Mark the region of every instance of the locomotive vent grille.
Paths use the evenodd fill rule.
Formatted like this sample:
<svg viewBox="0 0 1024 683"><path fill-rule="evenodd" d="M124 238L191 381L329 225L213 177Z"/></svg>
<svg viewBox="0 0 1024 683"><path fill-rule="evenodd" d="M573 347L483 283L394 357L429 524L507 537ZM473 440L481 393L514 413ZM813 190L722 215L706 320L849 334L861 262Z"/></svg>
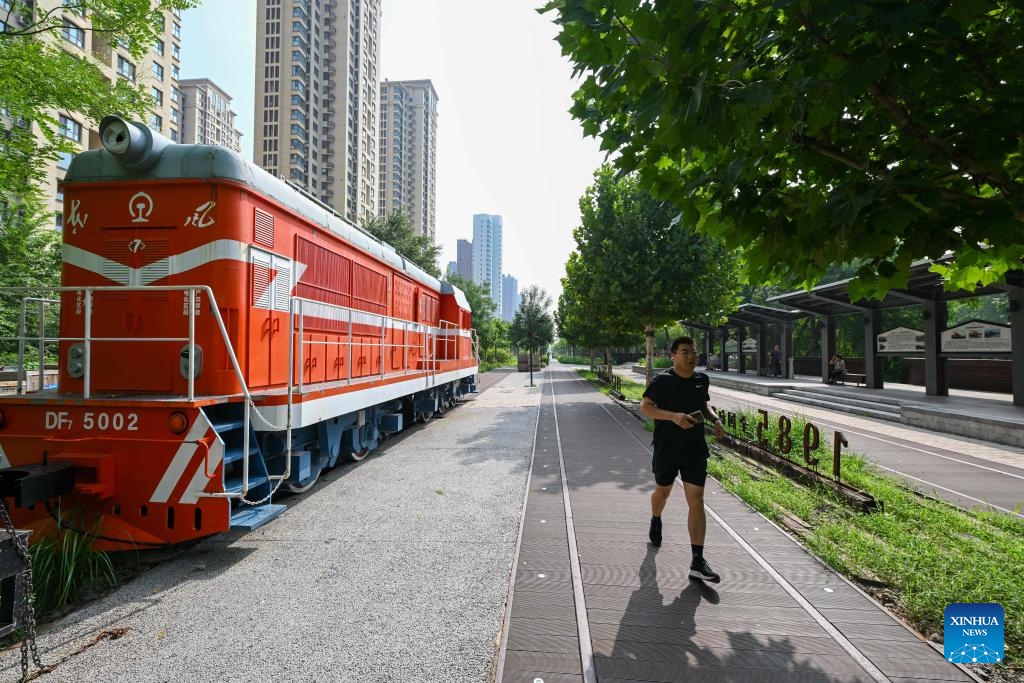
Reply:
<svg viewBox="0 0 1024 683"><path fill-rule="evenodd" d="M273 248L274 244L275 220L273 215L258 208L254 208L254 241L257 243L267 247Z"/></svg>
<svg viewBox="0 0 1024 683"><path fill-rule="evenodd" d="M104 259L101 268L101 276L116 282L128 285L140 284L138 272L133 278L133 269L138 268L142 271L143 279L147 283L162 279L170 274L169 244L168 240L148 240L141 249L139 241L120 237L116 239L109 239L104 243L103 252Z"/></svg>
<svg viewBox="0 0 1024 683"><path fill-rule="evenodd" d="M130 253L126 245L119 242L113 242L109 241L104 244L104 258L101 268L101 276L118 283L128 283L130 278L131 266L125 264L124 261L129 261Z"/></svg>

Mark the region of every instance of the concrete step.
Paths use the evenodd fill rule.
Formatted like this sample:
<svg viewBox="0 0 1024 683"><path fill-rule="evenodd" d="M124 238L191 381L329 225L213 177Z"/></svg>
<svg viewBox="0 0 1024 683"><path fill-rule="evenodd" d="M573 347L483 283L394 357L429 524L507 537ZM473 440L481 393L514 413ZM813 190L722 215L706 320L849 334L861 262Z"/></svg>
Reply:
<svg viewBox="0 0 1024 683"><path fill-rule="evenodd" d="M818 399L792 395L783 392L772 395L780 399L802 404L815 406L830 410L896 422L902 422L900 413L861 407L824 399Z"/></svg>
<svg viewBox="0 0 1024 683"><path fill-rule="evenodd" d="M786 389L781 394L785 396L798 396L810 399L841 403L848 405L886 412L891 412L898 415L901 413L900 405L896 404L879 402L867 399L859 399L823 392L818 392L813 390L795 389Z"/></svg>
<svg viewBox="0 0 1024 683"><path fill-rule="evenodd" d="M837 398L844 400L849 399L865 401L881 404L887 404L895 406L901 405L902 401L899 399L880 395L876 392L869 390L822 384L818 386L812 385L810 386L790 387L791 390L805 391Z"/></svg>

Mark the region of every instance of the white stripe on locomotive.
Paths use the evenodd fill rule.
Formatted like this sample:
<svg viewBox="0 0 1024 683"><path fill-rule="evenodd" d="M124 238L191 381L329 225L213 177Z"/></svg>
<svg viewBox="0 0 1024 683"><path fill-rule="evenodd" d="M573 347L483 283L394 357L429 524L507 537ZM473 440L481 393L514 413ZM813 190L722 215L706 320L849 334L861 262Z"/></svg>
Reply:
<svg viewBox="0 0 1024 683"><path fill-rule="evenodd" d="M189 463L198 448L197 441L203 437L210 428L210 423L201 412L180 446L150 498L150 502L157 503L166 503Z"/></svg>

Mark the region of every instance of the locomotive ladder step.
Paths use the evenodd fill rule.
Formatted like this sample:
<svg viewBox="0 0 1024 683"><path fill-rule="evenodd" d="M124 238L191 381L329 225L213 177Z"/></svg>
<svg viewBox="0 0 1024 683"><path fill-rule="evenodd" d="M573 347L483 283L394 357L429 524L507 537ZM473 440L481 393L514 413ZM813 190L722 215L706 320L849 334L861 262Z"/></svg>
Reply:
<svg viewBox="0 0 1024 683"><path fill-rule="evenodd" d="M238 420L233 420L213 422L212 425L217 433L220 434L242 428L244 427L244 421L240 419Z"/></svg>
<svg viewBox="0 0 1024 683"><path fill-rule="evenodd" d="M225 447L223 459L225 465L241 460L244 455L242 445L238 444L239 445L230 445ZM258 444L252 439L249 446L249 455L258 455L260 452Z"/></svg>
<svg viewBox="0 0 1024 683"><path fill-rule="evenodd" d="M250 472L249 483L249 491L250 493L261 485L268 482L269 478L267 475ZM225 481L224 490L227 492L236 493L242 491L242 478L240 477L233 477Z"/></svg>
<svg viewBox="0 0 1024 683"><path fill-rule="evenodd" d="M234 511L230 519L230 530L248 531L260 527L280 515L286 509L285 505L270 503L257 506L243 506Z"/></svg>

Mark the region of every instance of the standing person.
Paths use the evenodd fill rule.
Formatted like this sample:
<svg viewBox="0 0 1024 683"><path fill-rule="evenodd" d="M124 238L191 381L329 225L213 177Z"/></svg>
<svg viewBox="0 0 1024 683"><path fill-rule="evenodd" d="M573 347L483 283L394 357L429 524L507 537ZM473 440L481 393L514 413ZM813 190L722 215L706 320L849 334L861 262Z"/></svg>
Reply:
<svg viewBox="0 0 1024 683"><path fill-rule="evenodd" d="M657 547L662 543L662 514L678 474L683 483L683 490L688 508L687 524L693 558L689 572L690 577L716 582L720 581L720 576L712 570L703 555L706 524L704 505L704 491L709 453L703 425L704 419L713 421L715 436L722 437L725 432L721 421L709 404L709 379L706 374L695 372L697 358L693 338L680 336L671 343L673 366L654 377L644 393L640 408L641 415L655 419L653 469L656 486L651 496L652 514L649 533L650 542Z"/></svg>
<svg viewBox="0 0 1024 683"><path fill-rule="evenodd" d="M775 344L771 352L771 356L772 374L777 377L782 377L782 361L780 348L779 344Z"/></svg>

